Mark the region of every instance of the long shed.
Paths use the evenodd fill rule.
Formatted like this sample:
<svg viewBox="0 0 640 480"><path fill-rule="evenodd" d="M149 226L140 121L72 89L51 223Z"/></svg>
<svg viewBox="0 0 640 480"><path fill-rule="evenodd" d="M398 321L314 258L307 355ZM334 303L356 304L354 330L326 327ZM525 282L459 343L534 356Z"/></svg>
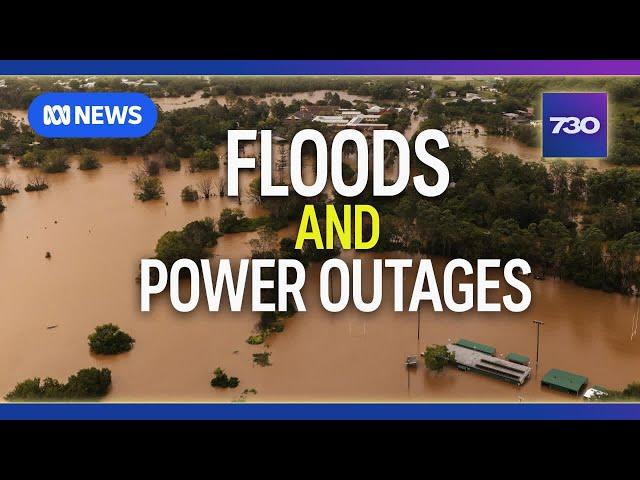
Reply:
<svg viewBox="0 0 640 480"><path fill-rule="evenodd" d="M544 376L541 381L541 385L557 390L578 395L582 389L586 386L588 379L587 377L558 369L550 369Z"/></svg>

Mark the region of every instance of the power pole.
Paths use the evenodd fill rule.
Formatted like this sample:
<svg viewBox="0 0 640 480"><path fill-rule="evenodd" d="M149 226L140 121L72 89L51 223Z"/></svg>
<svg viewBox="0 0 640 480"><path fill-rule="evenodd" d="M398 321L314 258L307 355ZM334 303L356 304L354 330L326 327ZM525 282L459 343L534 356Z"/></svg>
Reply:
<svg viewBox="0 0 640 480"><path fill-rule="evenodd" d="M421 305L419 302L417 312L418 321L417 324L417 353L421 352L420 351L420 339L421 319Z"/></svg>
<svg viewBox="0 0 640 480"><path fill-rule="evenodd" d="M533 323L536 324L537 330L537 336L536 357L536 372L537 374L539 360L539 356L540 336L540 326L545 324L544 323L544 322L537 320L533 320Z"/></svg>

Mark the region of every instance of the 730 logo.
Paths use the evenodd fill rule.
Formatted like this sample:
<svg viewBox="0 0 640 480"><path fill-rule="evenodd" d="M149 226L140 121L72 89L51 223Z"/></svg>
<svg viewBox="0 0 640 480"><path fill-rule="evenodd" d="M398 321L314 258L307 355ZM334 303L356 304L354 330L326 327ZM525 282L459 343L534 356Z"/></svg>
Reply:
<svg viewBox="0 0 640 480"><path fill-rule="evenodd" d="M590 135L597 133L600 129L601 125L599 120L595 117L589 116L581 119L577 117L550 117L549 120L555 124L551 134L558 134L562 132L570 135L577 134L581 132Z"/></svg>
<svg viewBox="0 0 640 480"><path fill-rule="evenodd" d="M543 117L542 133L543 157L584 157L599 158L607 156L607 93L543 93L542 103Z"/></svg>

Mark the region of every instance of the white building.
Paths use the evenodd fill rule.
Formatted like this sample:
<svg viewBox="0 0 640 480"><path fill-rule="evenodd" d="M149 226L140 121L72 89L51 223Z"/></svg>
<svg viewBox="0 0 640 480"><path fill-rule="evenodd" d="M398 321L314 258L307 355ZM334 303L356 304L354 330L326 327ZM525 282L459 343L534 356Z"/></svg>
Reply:
<svg viewBox="0 0 640 480"><path fill-rule="evenodd" d="M349 119L347 119L340 115L321 115L313 117L313 121L335 126L345 126L349 123Z"/></svg>

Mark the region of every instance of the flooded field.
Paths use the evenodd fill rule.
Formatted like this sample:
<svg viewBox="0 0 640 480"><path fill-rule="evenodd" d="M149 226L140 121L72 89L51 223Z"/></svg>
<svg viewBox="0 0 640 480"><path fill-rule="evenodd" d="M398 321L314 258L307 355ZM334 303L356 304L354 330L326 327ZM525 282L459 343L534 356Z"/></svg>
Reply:
<svg viewBox="0 0 640 480"><path fill-rule="evenodd" d="M139 288L135 280L140 259L152 256L156 240L168 230L179 229L190 221L218 215L223 208L237 206L237 200L217 197L188 204L179 199L181 189L204 176L216 177L224 172L190 174L185 167L179 172L162 172L165 199L144 203L134 200L130 173L142 160L131 156L127 161L102 155L103 169L87 172L77 170L77 160L66 173L48 176L49 190L30 194L23 191L30 173L13 163L0 170L0 177L9 176L21 184L21 193L3 199L7 209L0 216L0 352L0 394L6 393L18 381L34 376L64 379L82 367L94 366L111 368L114 386L105 401L232 401L246 388L258 390L248 401L576 401L575 397L540 389L539 380L548 368L560 368L587 376L590 382L618 389L639 378L640 340L631 336L637 299L585 289L559 280L528 281L534 294L530 309L523 313L433 313L430 303L423 303L419 324L417 313L394 313L392 306L392 275L384 276L383 305L376 313L366 314L351 310L337 315L322 311L319 299L319 264L308 268L304 297L308 311L287 319L285 331L269 338L266 346L250 346L245 342L260 317L246 305L245 311L210 313L205 307L184 315L173 310L166 295L153 300L151 313L139 312ZM519 388L490 378L449 368L438 374L427 373L422 363L416 371L406 372L404 359L429 345L463 337L495 346L500 354L515 352L535 358L536 339L533 319L542 320L540 366L527 384ZM132 351L112 358L90 355L86 337L97 324L115 322L138 341ZM238 259L250 256L249 241L255 234L236 234L223 236L212 252L213 264L220 257ZM240 379L240 388L228 391L215 390L208 384L217 366ZM252 353L271 351L271 367L253 365ZM250 217L260 214L260 209L245 199L242 206ZM375 254L357 254L369 267ZM407 273L405 293L414 286L411 271ZM366 273L364 292L371 291L371 276ZM445 260L433 259L441 272ZM294 226L281 233L295 236ZM245 188L253 176L247 175L242 181ZM356 253L347 251L342 258L351 259Z"/></svg>

